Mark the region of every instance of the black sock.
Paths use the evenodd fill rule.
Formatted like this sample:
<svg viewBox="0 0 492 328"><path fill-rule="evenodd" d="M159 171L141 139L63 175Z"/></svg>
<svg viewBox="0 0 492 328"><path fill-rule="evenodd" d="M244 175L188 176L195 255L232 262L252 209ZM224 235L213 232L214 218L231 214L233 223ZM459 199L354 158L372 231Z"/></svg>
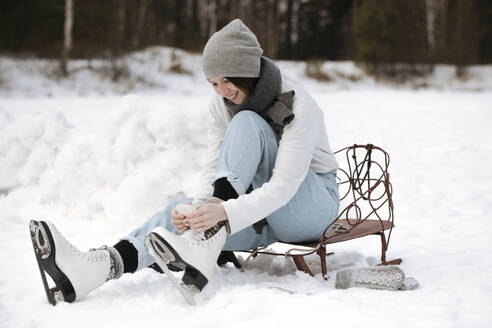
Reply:
<svg viewBox="0 0 492 328"><path fill-rule="evenodd" d="M219 179L215 181L214 185L214 189L213 196L225 201L230 199L234 199L238 198L238 194L233 187L228 181L226 177ZM230 232L230 227L226 221L220 221L214 226L210 228L204 232L205 238L208 239L215 235L223 226L226 226L228 232Z"/></svg>
<svg viewBox="0 0 492 328"><path fill-rule="evenodd" d="M231 199L235 199L239 197L235 190L232 186L227 180L227 178L221 178L216 181L214 185L214 189L213 196L221 199L225 201ZM261 234L263 227L268 224L266 218L265 218L253 224L253 227L257 234ZM250 185L246 193L249 194L253 189L252 185Z"/></svg>
<svg viewBox="0 0 492 328"><path fill-rule="evenodd" d="M213 196L221 199L225 201L230 199L234 199L238 198L238 194L237 193L230 183L228 182L227 178L221 178L217 180L216 180L214 185L214 189Z"/></svg>
<svg viewBox="0 0 492 328"><path fill-rule="evenodd" d="M215 181L214 188L213 196L221 199L225 201L230 199L234 199L238 198L238 194L226 178L222 178ZM240 268L240 265L233 251L221 251L221 252L217 260L217 265L222 266L229 262L233 263L236 268ZM216 233L213 226L212 228L206 231L205 234L210 233ZM247 193L251 192L253 186L250 186Z"/></svg>
<svg viewBox="0 0 492 328"><path fill-rule="evenodd" d="M120 254L122 258L124 267L124 273L132 273L136 271L138 264L138 253L135 247L127 240L122 240L117 243L114 247Z"/></svg>

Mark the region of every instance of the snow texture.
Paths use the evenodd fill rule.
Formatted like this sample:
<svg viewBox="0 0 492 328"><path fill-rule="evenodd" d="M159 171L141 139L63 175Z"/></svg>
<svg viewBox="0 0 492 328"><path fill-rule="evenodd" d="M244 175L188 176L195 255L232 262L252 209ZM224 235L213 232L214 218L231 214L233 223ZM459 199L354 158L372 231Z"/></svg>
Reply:
<svg viewBox="0 0 492 328"><path fill-rule="evenodd" d="M355 83L341 87L336 83L320 83L302 76L303 63L285 62L280 64L287 74L297 78L309 89L324 111L327 130L334 150L356 143L373 143L388 151L391 157L390 170L394 189L395 223L387 258L403 258L402 269L421 283L416 291L379 291L360 288L338 290L333 287L337 269L378 264L380 251L379 237L370 237L329 246L336 254L327 258L329 281L324 281L318 273L315 278L297 271L289 259L258 256L243 273L232 267L218 268L214 278L197 299L199 306L191 308L166 278L149 269L109 282L79 302L52 307L46 300L29 238L28 223L30 219L50 219L69 240L82 250L116 242L171 200L190 195L198 183L200 166L205 154L206 108L212 90L199 75L175 75L158 69L168 56L167 49L156 48L134 55L130 66L156 84L146 89L143 84L136 86L136 94L119 96L114 83L89 75L55 83L35 72L43 63L33 59L25 67L12 59L1 58L2 73L13 89L3 89L0 98L0 282L0 327L130 327L149 325L189 327L240 327L328 325L347 327L423 327L490 327L492 320L492 227L491 113L490 68L476 69L474 83L480 87L456 89L457 81L448 81L447 87L415 90L372 83ZM183 56L184 66L198 70L200 65L196 56ZM319 274L320 268L314 255L308 260ZM355 70L353 63L343 63L337 69ZM79 64L71 62L71 70Z"/></svg>

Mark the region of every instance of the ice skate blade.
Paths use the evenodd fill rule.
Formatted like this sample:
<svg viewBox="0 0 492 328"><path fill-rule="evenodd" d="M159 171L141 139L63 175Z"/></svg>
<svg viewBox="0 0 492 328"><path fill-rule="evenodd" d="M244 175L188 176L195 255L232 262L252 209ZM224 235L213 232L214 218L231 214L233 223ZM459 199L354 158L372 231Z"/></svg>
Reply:
<svg viewBox="0 0 492 328"><path fill-rule="evenodd" d="M145 238L145 242L150 253L155 259L157 264L179 291L190 305L196 305L195 296L198 292L199 294L199 289L191 285L191 286L186 285L178 280L172 273L169 269L166 262L163 257L160 256L161 253L170 253L167 247L163 247L162 240L158 235L152 233ZM174 256L166 256L165 258L169 259L170 258L174 259Z"/></svg>
<svg viewBox="0 0 492 328"><path fill-rule="evenodd" d="M55 305L59 302L63 301L68 302L73 302L76 297L74 289L71 283L67 277L58 267L55 261L56 250L51 232L46 222L31 220L29 226L31 238L35 255L37 261L41 276L46 295L50 304ZM46 272L51 277L55 284L56 285L50 289L46 276Z"/></svg>
<svg viewBox="0 0 492 328"><path fill-rule="evenodd" d="M376 266L374 267L344 269L337 272L336 277L335 288L340 289L344 289L352 287L363 287L372 289L389 290L400 290L405 279L405 274L398 266Z"/></svg>
<svg viewBox="0 0 492 328"><path fill-rule="evenodd" d="M152 238L151 240L152 246L157 254L166 262L168 267L171 271L178 272L185 270L186 268L185 264L176 260L174 257L173 253L168 251L166 245L157 238Z"/></svg>
<svg viewBox="0 0 492 328"><path fill-rule="evenodd" d="M150 238L150 242L154 250L158 255L162 254L161 258L166 264L169 270L170 265L186 270L185 271L182 281L187 285L192 285L201 291L208 283L208 279L198 270L195 267L184 261L174 249L166 240L156 233L152 232L147 238Z"/></svg>

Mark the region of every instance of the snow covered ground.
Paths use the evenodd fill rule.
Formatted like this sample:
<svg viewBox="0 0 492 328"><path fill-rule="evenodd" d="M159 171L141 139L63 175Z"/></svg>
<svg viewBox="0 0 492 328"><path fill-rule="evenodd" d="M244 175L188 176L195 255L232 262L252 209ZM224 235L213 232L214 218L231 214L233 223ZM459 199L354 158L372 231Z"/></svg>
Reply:
<svg viewBox="0 0 492 328"><path fill-rule="evenodd" d="M373 143L386 149L391 157L390 170L394 189L395 223L388 258L403 257L402 269L422 284L418 290L393 292L356 288L345 290L333 289L336 270L350 266L358 267L378 263L380 248L379 239L374 236L331 246L336 255L327 258L330 279L324 282L320 275L313 278L296 271L292 263L282 258L259 257L242 273L231 267L217 268L217 274L198 299L200 306L190 307L166 279L149 269L110 282L75 304L49 305L44 294L28 232L28 221L34 218L52 220L67 238L83 250L115 242L171 200L191 193L197 184L200 165L205 153L204 126L208 98L213 91L198 75L184 76L166 74L162 90L140 86L133 95L118 96L112 85L105 87L101 81L94 81L101 94L89 90L83 97L77 92L92 80L80 77L75 84L52 83L43 88L33 81L44 79L35 73L27 74L15 69L8 83L19 86L14 90L1 89L0 101L0 327L133 327L137 325L224 327L327 325L350 327L424 327L489 327L492 322L492 229L490 225L492 218L492 125L492 91L483 83L480 91L460 91L453 87L416 90L369 83L343 86L316 82L301 76L302 64L281 63L287 73L302 80L322 107L332 146L335 150L354 143ZM271 286L299 291L292 295ZM159 75L157 69L148 66L149 75ZM21 85L31 85L30 95Z"/></svg>

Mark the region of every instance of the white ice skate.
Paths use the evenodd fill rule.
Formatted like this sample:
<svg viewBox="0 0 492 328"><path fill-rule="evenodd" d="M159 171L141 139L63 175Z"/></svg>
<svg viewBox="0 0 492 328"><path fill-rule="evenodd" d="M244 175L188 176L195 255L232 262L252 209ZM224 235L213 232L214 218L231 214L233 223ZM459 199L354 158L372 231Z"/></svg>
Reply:
<svg viewBox="0 0 492 328"><path fill-rule="evenodd" d="M147 247L157 263L179 290L190 304L195 305L194 296L205 287L214 274L217 259L226 241L226 228L222 227L210 239L205 239L204 234L190 230L185 231L182 235L177 235L169 231L162 227L158 227L151 232L145 239ZM177 212L185 215L195 210L198 206L190 204L179 204L176 208ZM170 263L174 266L183 268L185 271L180 283L167 267Z"/></svg>
<svg viewBox="0 0 492 328"><path fill-rule="evenodd" d="M52 223L47 221L36 221L32 220L30 223L30 233L36 257L48 300L53 305L61 301L70 302L79 300L108 280L118 278L123 272L121 256L113 247L105 247L84 252L79 250L64 238ZM46 277L46 272L51 278L56 286L50 287Z"/></svg>

